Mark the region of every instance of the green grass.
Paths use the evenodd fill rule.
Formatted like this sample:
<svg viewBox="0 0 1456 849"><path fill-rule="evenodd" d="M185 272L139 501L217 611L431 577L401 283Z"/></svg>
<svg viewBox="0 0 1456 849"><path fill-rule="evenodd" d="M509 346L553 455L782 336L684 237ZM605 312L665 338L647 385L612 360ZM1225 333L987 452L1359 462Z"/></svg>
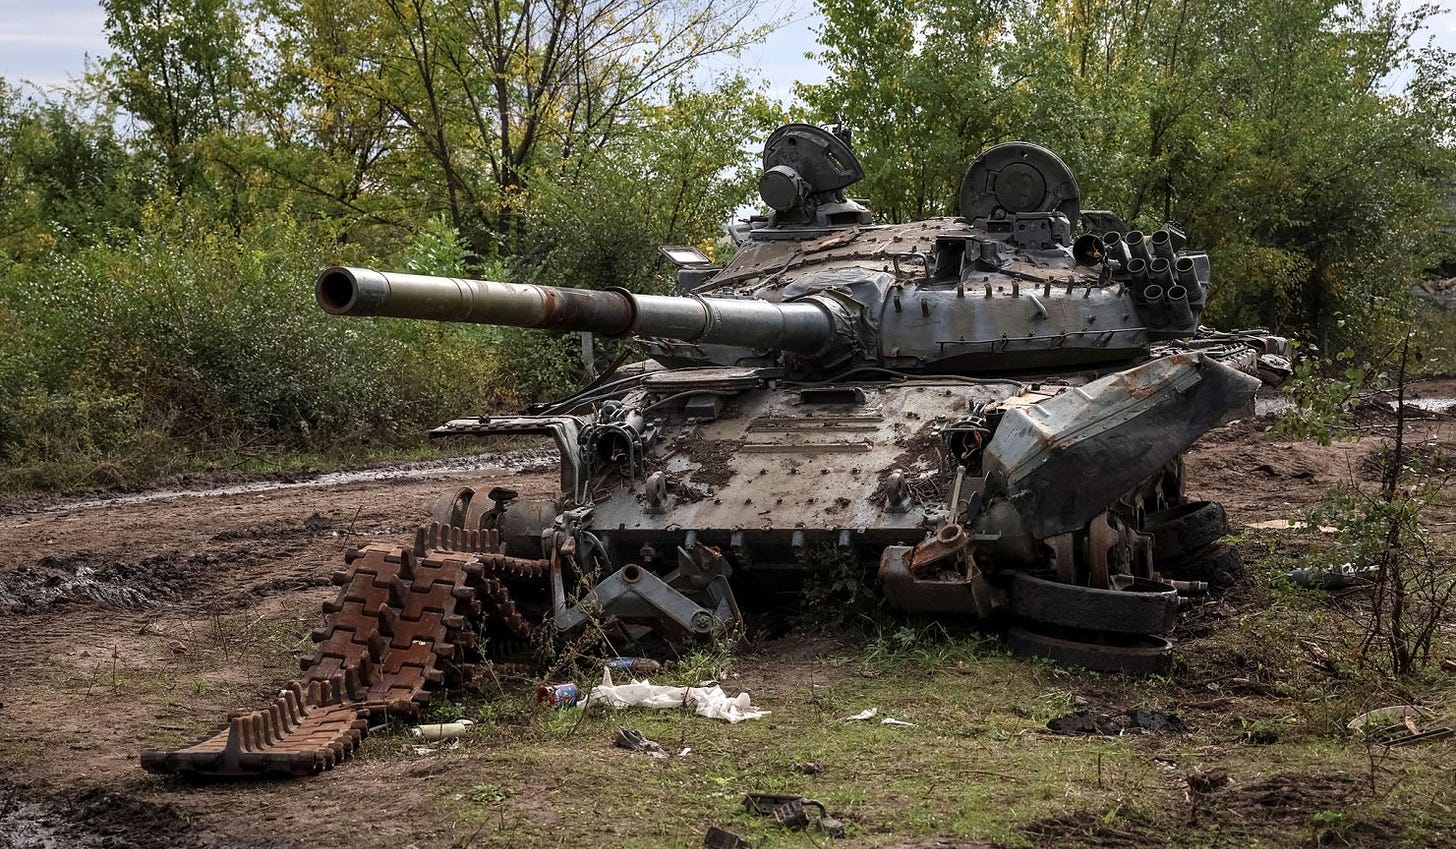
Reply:
<svg viewBox="0 0 1456 849"><path fill-rule="evenodd" d="M1179 846L1299 846L1343 836L1359 846L1373 824L1398 824L1416 842L1452 826L1456 794L1449 777L1450 742L1379 756L1310 717L1330 695L1250 702L1248 714L1190 715L1196 729L1189 735L1129 735L1117 738L1052 736L1043 731L1046 721L1071 709L1079 696L1106 712L1142 705L1172 709L1198 695L1186 673L1150 680L1079 673L1009 657L975 638L887 651L879 645L798 664L754 700L773 711L764 719L731 725L679 711L531 710L525 691L488 702L465 700L435 706L432 719L472 716L485 722L457 747L438 745L422 756L400 731L368 740L363 757L415 765L440 764L431 803L460 847L516 846L528 843L638 847L698 845L708 826L717 824L766 847L825 845L817 832L792 833L744 811L740 801L749 792L801 794L822 801L846 822L854 846L890 846L925 837L1023 847L1044 845L1043 838L1024 833L1027 824L1087 811L1093 831L1175 836ZM1266 819L1243 810L1190 825L1184 771L1225 768L1239 788L1282 774L1341 777L1359 790L1349 800L1312 799ZM637 728L674 755L659 760L612 747L612 736L622 727ZM910 728L841 720L867 707L915 724ZM1268 726L1281 734L1274 746L1241 743L1243 730ZM1375 762L1377 794L1364 790ZM814 677L820 684L793 683L794 674ZM741 666L774 661L764 657L742 659ZM806 775L801 765L813 762L819 771Z"/></svg>
<svg viewBox="0 0 1456 849"><path fill-rule="evenodd" d="M1184 641L1173 673L1148 679L1092 674L1009 657L994 639L908 624L880 623L858 645L777 668L773 652L726 659L711 652L662 671L664 683L691 683L706 669L738 671L723 684L731 694L744 682L770 716L732 726L679 711L542 710L533 705L529 687L435 704L430 719L475 718L478 730L455 747L441 743L422 755L400 729L368 740L362 756L406 773L423 768L437 784L428 801L446 844L461 847L546 845L695 846L713 824L767 847L826 846L819 832L791 832L742 810L747 792L801 794L821 801L846 823L852 846L900 846L935 840L1007 847L1133 845L1190 847L1436 845L1456 834L1456 789L1452 740L1409 749L1372 750L1343 730L1349 717L1379 704L1419 697L1437 705L1456 702L1452 677L1435 675L1405 684L1413 693L1361 676L1354 668L1333 677L1304 664L1294 638L1312 634L1339 646L1348 635L1329 595L1292 588L1276 580L1284 559L1273 555L1251 567L1254 587L1222 608L1225 619ZM1193 726L1190 734L1065 737L1045 733L1045 723L1081 705L1106 713L1144 706L1178 713ZM610 741L622 727L636 728L674 755L661 760L615 748ZM1185 774L1226 770L1230 783L1206 796L1190 795ZM868 707L915 724L911 728L841 720ZM1273 693L1243 694L1232 681L1239 677L1276 688ZM1269 807L1281 781L1311 788ZM1193 706L1230 693L1233 703L1213 710ZM1249 732L1274 732L1272 745L1250 744ZM1275 550L1273 542L1245 540L1246 548Z"/></svg>

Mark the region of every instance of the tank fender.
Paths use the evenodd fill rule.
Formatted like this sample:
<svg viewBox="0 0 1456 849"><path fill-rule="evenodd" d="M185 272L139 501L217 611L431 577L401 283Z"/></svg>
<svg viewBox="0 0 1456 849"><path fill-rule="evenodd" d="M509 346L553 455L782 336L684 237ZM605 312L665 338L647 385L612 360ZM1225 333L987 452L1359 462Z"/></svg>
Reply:
<svg viewBox="0 0 1456 849"><path fill-rule="evenodd" d="M1181 353L1159 358L1112 374L1033 405L1009 408L983 454L989 490L1003 492L1015 505L1029 531L1040 540L1082 528L1139 483L1185 452L1202 434L1245 410L1261 381L1199 353Z"/></svg>

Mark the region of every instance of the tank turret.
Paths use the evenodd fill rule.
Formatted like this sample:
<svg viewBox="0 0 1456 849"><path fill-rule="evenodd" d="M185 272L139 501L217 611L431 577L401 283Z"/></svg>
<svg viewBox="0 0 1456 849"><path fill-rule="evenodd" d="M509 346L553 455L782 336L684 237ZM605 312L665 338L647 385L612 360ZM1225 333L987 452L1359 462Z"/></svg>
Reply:
<svg viewBox="0 0 1456 849"><path fill-rule="evenodd" d="M1188 249L1185 235L1169 224L1151 233L1126 229L1112 213L1081 210L1080 188L1067 166L1047 149L1023 141L996 145L974 160L961 181L958 216L899 224L872 225L867 209L844 193L864 172L843 138L815 127L791 124L772 134L765 147L760 193L773 213L753 219L733 260L721 268L694 262L679 273L685 296L638 295L619 289L600 291L421 276L342 267L327 269L317 281L318 302L330 313L460 321L641 337L652 357L667 366L776 366L815 375L865 365L905 372L977 374L1103 365L1146 357L1152 345L1196 332L1210 280L1208 257Z"/></svg>

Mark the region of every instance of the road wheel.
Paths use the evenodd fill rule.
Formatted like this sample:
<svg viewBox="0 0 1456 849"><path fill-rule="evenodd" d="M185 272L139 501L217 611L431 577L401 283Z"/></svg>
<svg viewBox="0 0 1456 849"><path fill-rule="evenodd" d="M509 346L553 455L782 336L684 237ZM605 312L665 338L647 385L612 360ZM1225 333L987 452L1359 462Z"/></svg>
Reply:
<svg viewBox="0 0 1456 849"><path fill-rule="evenodd" d="M1143 531L1154 537L1154 557L1156 561L1171 561L1186 557L1216 542L1228 533L1227 515L1219 503L1208 501L1195 501L1149 514L1144 519Z"/></svg>
<svg viewBox="0 0 1456 849"><path fill-rule="evenodd" d="M1019 572L1013 579L1010 598L1010 612L1019 617L1046 625L1078 629L1126 634L1157 634L1169 632L1175 624L1178 610L1178 593L1174 587L1160 581L1136 579L1128 589L1098 589L1048 581Z"/></svg>
<svg viewBox="0 0 1456 849"><path fill-rule="evenodd" d="M1240 554L1232 545L1214 545L1189 557L1159 566L1160 573L1166 578L1178 580L1206 581L1214 591L1226 590L1241 580L1244 574L1244 565Z"/></svg>
<svg viewBox="0 0 1456 849"><path fill-rule="evenodd" d="M1109 635L1099 638L1092 636L1086 641L1041 633L1024 628L1014 627L1007 631L1007 642L1012 652L1017 655L1047 658L1061 664L1083 667L1094 671L1136 674L1151 674L1165 671L1171 664L1172 644L1164 638L1147 635Z"/></svg>

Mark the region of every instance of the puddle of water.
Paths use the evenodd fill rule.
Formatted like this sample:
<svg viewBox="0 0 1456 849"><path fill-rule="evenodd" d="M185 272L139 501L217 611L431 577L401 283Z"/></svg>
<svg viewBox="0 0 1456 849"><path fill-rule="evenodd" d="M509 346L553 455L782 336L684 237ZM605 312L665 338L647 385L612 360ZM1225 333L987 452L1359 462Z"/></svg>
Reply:
<svg viewBox="0 0 1456 849"><path fill-rule="evenodd" d="M1406 404L1428 412L1437 413L1451 413L1456 412L1456 398L1448 398L1437 397L1433 398L1424 398L1406 399ZM1390 401L1386 405L1393 410L1396 402Z"/></svg>
<svg viewBox="0 0 1456 849"><path fill-rule="evenodd" d="M0 849L202 849L240 849L242 844L215 834L196 832L176 808L93 789L68 797L33 789L22 790L0 778Z"/></svg>
<svg viewBox="0 0 1456 849"><path fill-rule="evenodd" d="M550 469L559 463L559 454L554 448L516 450L364 470L325 473L293 481L264 481L212 487L162 489L116 496L77 499L60 502L28 512L43 513L65 512L80 509L134 505L174 499L252 494L291 489L334 487L356 483L392 480L405 480L471 473L512 474L537 468Z"/></svg>

